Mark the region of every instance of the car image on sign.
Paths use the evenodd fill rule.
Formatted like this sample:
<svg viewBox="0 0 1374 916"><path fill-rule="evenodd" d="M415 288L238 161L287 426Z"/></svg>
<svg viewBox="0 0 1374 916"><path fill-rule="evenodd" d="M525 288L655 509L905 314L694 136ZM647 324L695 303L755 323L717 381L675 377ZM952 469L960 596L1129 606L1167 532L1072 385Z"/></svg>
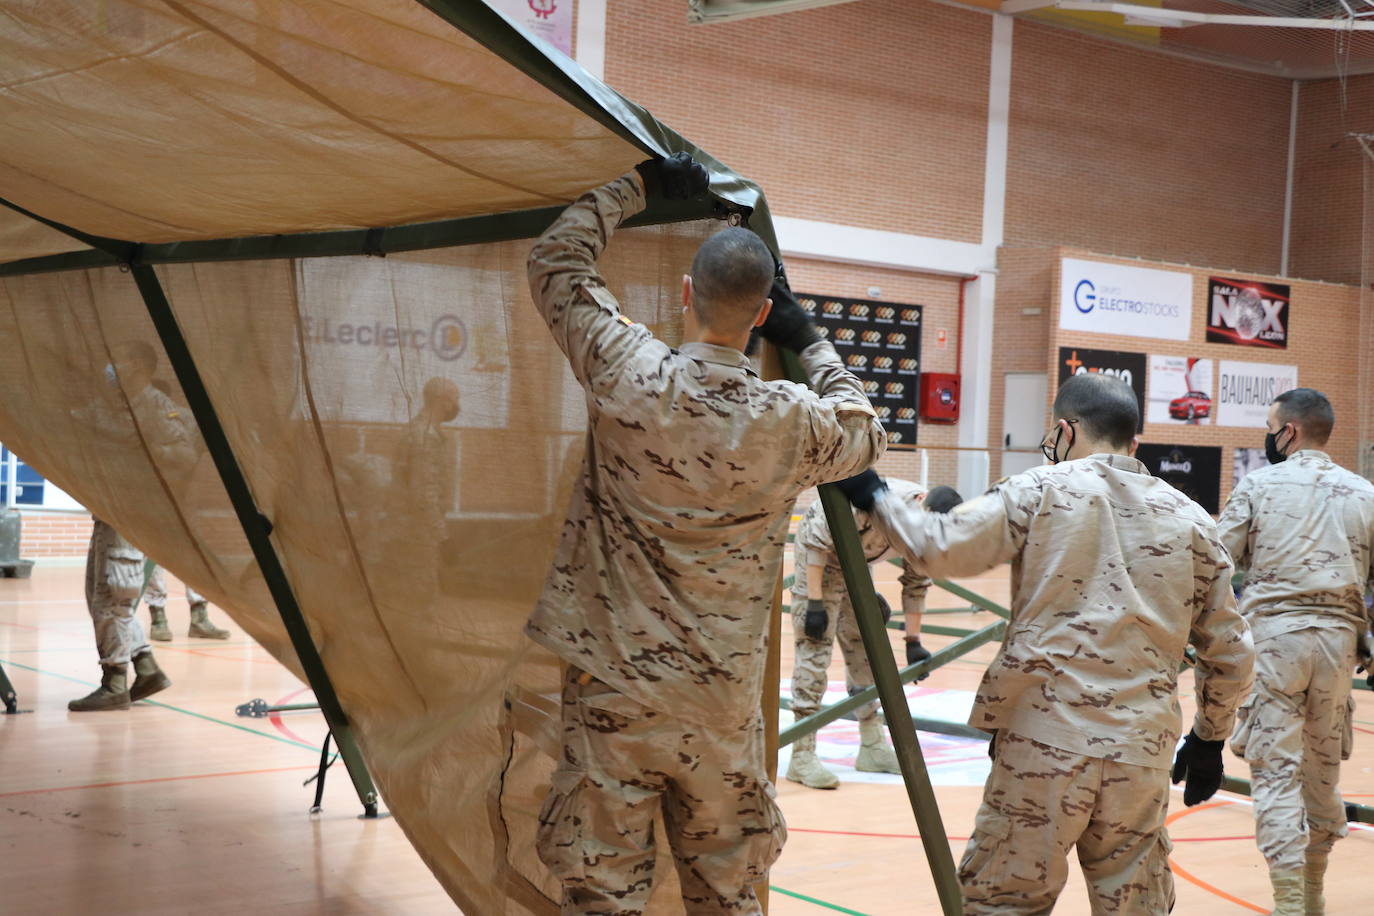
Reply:
<svg viewBox="0 0 1374 916"><path fill-rule="evenodd" d="M1189 391L1182 397L1174 399L1169 403L1169 414L1173 419L1190 420L1209 416L1212 404L1211 398L1205 392Z"/></svg>

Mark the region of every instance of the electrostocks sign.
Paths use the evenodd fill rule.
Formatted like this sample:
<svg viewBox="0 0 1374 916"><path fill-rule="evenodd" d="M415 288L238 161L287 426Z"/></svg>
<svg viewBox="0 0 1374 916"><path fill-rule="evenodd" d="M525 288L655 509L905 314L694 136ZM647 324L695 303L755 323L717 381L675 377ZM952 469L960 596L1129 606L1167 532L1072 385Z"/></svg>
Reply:
<svg viewBox="0 0 1374 916"><path fill-rule="evenodd" d="M1061 329L1094 333L1182 340L1188 339L1191 324L1193 281L1190 273L1063 258L1061 262L1061 297L1059 325Z"/></svg>

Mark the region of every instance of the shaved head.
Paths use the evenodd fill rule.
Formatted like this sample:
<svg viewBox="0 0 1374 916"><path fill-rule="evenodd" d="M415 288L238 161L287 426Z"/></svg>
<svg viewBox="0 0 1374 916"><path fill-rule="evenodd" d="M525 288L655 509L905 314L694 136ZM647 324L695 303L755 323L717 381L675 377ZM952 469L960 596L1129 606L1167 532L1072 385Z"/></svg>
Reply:
<svg viewBox="0 0 1374 916"><path fill-rule="evenodd" d="M741 227L730 227L711 236L700 247L691 266L692 304L701 325L716 333L733 335L745 332L752 326L770 291L774 275L774 262L771 252L755 233Z"/></svg>
<svg viewBox="0 0 1374 916"><path fill-rule="evenodd" d="M1085 373L1068 378L1060 387L1054 403L1053 413L1056 421L1060 419L1076 421L1089 439L1109 444L1114 448L1126 448L1134 438L1139 424L1139 406L1131 387L1116 377L1101 373Z"/></svg>

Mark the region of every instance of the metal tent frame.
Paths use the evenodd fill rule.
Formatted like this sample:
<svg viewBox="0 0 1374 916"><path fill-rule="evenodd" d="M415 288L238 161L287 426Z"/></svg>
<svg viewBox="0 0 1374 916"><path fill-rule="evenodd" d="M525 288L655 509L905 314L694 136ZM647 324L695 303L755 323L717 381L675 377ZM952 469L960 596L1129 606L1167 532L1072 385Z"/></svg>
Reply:
<svg viewBox="0 0 1374 916"><path fill-rule="evenodd" d="M288 634L368 816L376 816L378 797L344 710L309 630L272 538L272 521L261 512L154 267L158 264L372 255L537 237L563 209L554 207L398 226L151 244L93 236L0 198L0 204L68 235L86 249L0 264L0 276L115 267L127 271L138 288ZM461 3L456 0L416 0L425 7L651 157L687 151L711 173L711 194L708 200L671 204L660 200L628 225L649 225L704 218L736 218L758 233L778 257L779 250L765 199L757 187L544 44L532 39L485 3ZM881 700L944 914L955 916L962 906L954 863L882 619L852 513L838 488L828 483L819 488L876 681L867 698ZM783 352L784 373L793 381L808 382L797 356ZM777 671L778 640L770 646L770 670Z"/></svg>

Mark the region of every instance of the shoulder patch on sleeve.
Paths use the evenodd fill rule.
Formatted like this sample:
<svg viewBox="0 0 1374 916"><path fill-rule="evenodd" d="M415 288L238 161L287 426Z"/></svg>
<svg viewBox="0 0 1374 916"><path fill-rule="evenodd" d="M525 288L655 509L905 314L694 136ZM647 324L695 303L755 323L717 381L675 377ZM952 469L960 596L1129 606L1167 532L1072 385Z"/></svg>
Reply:
<svg viewBox="0 0 1374 916"><path fill-rule="evenodd" d="M619 304L614 295L605 287L588 283L584 283L581 287L582 292L595 303L603 309L621 319L627 324L632 324L620 314Z"/></svg>
<svg viewBox="0 0 1374 916"><path fill-rule="evenodd" d="M873 407L867 402L845 402L834 405L833 409L837 413L860 413L872 417L876 417L877 415Z"/></svg>

